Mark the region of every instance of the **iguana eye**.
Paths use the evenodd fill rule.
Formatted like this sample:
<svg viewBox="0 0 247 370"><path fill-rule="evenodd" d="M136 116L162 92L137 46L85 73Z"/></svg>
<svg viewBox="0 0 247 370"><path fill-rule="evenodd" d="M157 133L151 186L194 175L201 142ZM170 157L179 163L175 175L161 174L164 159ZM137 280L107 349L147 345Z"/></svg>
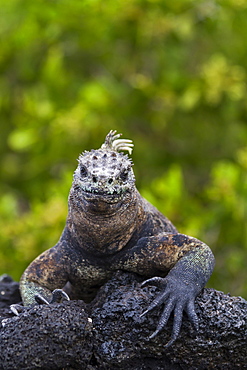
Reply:
<svg viewBox="0 0 247 370"><path fill-rule="evenodd" d="M124 170L120 175L120 177L122 181L126 181L128 178L128 174L130 173L126 170Z"/></svg>
<svg viewBox="0 0 247 370"><path fill-rule="evenodd" d="M86 177L88 173L88 172L85 166L83 164L80 168L80 173L81 177Z"/></svg>

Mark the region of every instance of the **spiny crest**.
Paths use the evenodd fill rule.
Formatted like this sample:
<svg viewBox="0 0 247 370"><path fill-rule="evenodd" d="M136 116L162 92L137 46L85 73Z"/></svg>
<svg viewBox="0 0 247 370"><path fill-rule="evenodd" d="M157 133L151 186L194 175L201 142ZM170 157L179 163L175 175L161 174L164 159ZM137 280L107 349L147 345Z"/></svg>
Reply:
<svg viewBox="0 0 247 370"><path fill-rule="evenodd" d="M110 168L111 167L115 169L122 167L127 167L133 165L132 159L127 156L129 155L119 151L122 150L127 150L130 154L133 146L132 140L124 139L118 139L122 134L116 134L116 131L111 130L106 137L105 141L99 149L93 149L90 151L85 151L78 157L78 162L87 166L92 166L93 168L98 167Z"/></svg>
<svg viewBox="0 0 247 370"><path fill-rule="evenodd" d="M134 145L132 141L133 140L125 139L118 139L120 138L122 134L116 134L117 131L115 130L111 130L107 135L105 139L105 142L102 144L101 149L108 150L112 150L117 152L122 151L124 150L129 152L130 156L131 155Z"/></svg>

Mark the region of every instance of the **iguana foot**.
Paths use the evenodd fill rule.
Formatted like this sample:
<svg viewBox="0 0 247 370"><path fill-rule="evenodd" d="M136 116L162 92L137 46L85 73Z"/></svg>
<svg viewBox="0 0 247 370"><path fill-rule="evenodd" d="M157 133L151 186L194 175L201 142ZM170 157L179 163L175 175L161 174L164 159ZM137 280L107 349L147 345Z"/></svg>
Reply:
<svg viewBox="0 0 247 370"><path fill-rule="evenodd" d="M48 305L54 303L60 303L64 301L69 301L70 299L66 292L61 289L54 289L52 293L52 297L50 301L50 302L40 294L36 294L35 297L36 302L39 304L44 304Z"/></svg>
<svg viewBox="0 0 247 370"><path fill-rule="evenodd" d="M173 344L178 337L182 323L183 313L184 310L197 331L198 329L198 318L195 311L194 301L196 296L191 286L186 285L182 281L170 278L168 274L166 278L156 277L147 280L142 283L142 287L149 285L149 284L158 286L163 289L149 306L141 315L141 317L143 316L156 307L162 304L165 304L165 306L158 324L156 329L153 334L150 335L149 339L153 338L164 328L168 321L170 317L172 312L174 312L174 316L173 327L171 338L169 342L164 346L167 348Z"/></svg>

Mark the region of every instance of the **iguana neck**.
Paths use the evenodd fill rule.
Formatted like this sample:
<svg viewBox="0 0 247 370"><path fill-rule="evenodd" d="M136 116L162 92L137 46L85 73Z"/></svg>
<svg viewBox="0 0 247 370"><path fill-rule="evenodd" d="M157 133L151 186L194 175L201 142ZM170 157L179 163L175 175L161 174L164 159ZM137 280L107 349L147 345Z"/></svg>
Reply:
<svg viewBox="0 0 247 370"><path fill-rule="evenodd" d="M137 227L140 216L143 213L141 197L139 193L136 189L127 195L120 203L113 205L108 205L103 202L98 200L98 206L95 205L95 211L89 212L87 207L80 202L79 204L75 197L72 188L69 199L69 211L67 221L67 227L72 238L76 240L78 247L96 255L108 255L116 253L124 247L130 239ZM99 212L96 211L97 207L99 208Z"/></svg>

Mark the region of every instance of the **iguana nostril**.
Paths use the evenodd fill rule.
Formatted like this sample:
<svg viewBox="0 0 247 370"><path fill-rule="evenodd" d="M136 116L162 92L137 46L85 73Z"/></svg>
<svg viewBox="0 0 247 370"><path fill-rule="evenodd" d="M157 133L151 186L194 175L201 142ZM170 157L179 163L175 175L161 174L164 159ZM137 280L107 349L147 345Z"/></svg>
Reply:
<svg viewBox="0 0 247 370"><path fill-rule="evenodd" d="M112 184L113 183L113 179L111 177L108 181L108 184Z"/></svg>
<svg viewBox="0 0 247 370"><path fill-rule="evenodd" d="M92 179L94 183L97 183L97 177L95 176L94 175Z"/></svg>

